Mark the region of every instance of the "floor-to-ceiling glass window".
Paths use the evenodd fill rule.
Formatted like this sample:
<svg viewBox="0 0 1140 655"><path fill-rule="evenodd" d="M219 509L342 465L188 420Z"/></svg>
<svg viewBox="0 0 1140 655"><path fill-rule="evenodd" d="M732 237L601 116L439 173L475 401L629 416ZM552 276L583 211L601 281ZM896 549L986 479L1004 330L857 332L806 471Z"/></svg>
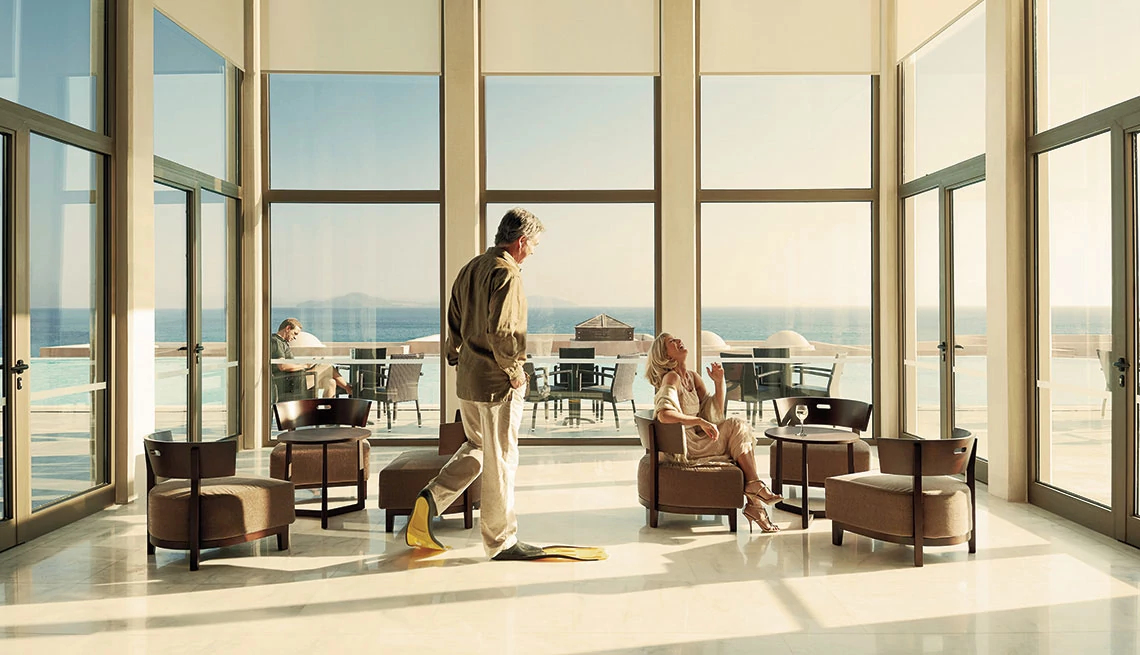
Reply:
<svg viewBox="0 0 1140 655"><path fill-rule="evenodd" d="M1038 369L1039 428L1038 481L1107 506L1111 504L1111 447L1112 409L1109 405L1113 369L1107 366L1113 350L1112 327L1112 227L1109 134L1103 134L1038 156L1038 291L1040 334L1048 346L1039 350Z"/></svg>
<svg viewBox="0 0 1140 655"><path fill-rule="evenodd" d="M986 182L981 181L951 190L950 200L952 257L951 276L954 352L951 370L953 395L953 425L970 431L978 439L978 457L988 458L987 382L988 350L986 335L987 324L986 207Z"/></svg>
<svg viewBox="0 0 1140 655"><path fill-rule="evenodd" d="M908 267L902 286L906 314L903 323L903 382L906 400L903 418L903 431L916 435L940 435L942 422L941 404L942 378L938 345L941 341L941 327L943 323L941 296L941 247L938 190L934 189L905 199L903 203L904 237L902 256Z"/></svg>
<svg viewBox="0 0 1140 655"><path fill-rule="evenodd" d="M238 361L239 348L237 283L240 269L236 255L240 189L236 130L239 86L236 66L160 12L154 12L154 137L156 162L155 223L155 427L194 439L226 437L240 432Z"/></svg>
<svg viewBox="0 0 1140 655"><path fill-rule="evenodd" d="M986 246L984 172L985 128L985 5L983 1L901 62L899 69L902 81L901 292L903 324L901 392L903 432L927 438L949 437L954 428L967 429L977 438L979 456L985 458L988 452L986 375L988 351L986 329Z"/></svg>
<svg viewBox="0 0 1140 655"><path fill-rule="evenodd" d="M1034 192L1031 202L1034 295L1032 316L1036 345L1031 501L1123 540L1140 545L1140 520L1137 503L1140 475L1136 468L1138 412L1134 396L1140 304L1130 292L1137 284L1137 232L1135 134L1140 128L1140 61L1134 56L1134 36L1140 28L1140 10L1126 0L1108 0L1091 5L1073 0L1039 0L1034 3L1034 104L1032 132L1028 140Z"/></svg>
<svg viewBox="0 0 1140 655"><path fill-rule="evenodd" d="M766 376L760 394L733 396L734 383L746 395L747 381L729 380L728 411L752 419L773 420L771 399L797 393L791 390L801 384L821 389L825 394L873 402L872 237L872 99L876 82L868 75L702 75L700 81L700 317L704 360L751 357L759 373ZM799 371L819 371L824 375L804 375Z"/></svg>
<svg viewBox="0 0 1140 655"><path fill-rule="evenodd" d="M6 256L8 243L5 233L9 214L8 172L10 168L9 157L11 137L7 134L0 133L0 225L5 229L0 229L0 257L4 261L0 266L0 370L6 371L6 344L9 333L9 322L6 312L11 308L3 291L7 286ZM6 471L11 462L9 431L8 427L9 405L7 397L7 374L0 377L0 525L9 519L9 496L8 485L10 476ZM3 534L0 532L0 548L5 547Z"/></svg>
<svg viewBox="0 0 1140 655"><path fill-rule="evenodd" d="M101 0L62 0L50 3L10 0L1 13L9 21L0 25L5 50L0 56L0 189L2 300L0 316L4 371L0 452L0 549L31 538L111 502L108 432L107 247L108 172L113 144L108 134L106 66L108 9Z"/></svg>
<svg viewBox="0 0 1140 655"><path fill-rule="evenodd" d="M633 409L650 409L654 392L642 374L641 358L654 336L656 188L655 175L655 78L651 76L489 76L484 77L486 167L485 244L492 247L501 216L516 205L533 212L547 228L537 252L524 263L523 274L528 300L528 355L535 372L527 406L526 435L574 437L596 433L633 435ZM588 399L584 412L575 394L590 388L612 392L612 400L599 405ZM618 374L637 366L637 375Z"/></svg>
<svg viewBox="0 0 1140 655"><path fill-rule="evenodd" d="M377 436L433 436L440 421L440 116L440 75L328 74L272 74L268 76L270 247L270 280L269 329L275 332L285 319L298 318L304 331L289 347L294 360L317 365L314 375L290 376L277 360L270 361L271 401L333 393L375 401L376 412L370 423Z"/></svg>
<svg viewBox="0 0 1140 655"><path fill-rule="evenodd" d="M188 431L188 409L190 386L190 372L187 351L190 340L187 331L187 277L189 212L192 199L192 193L156 182L154 193L154 222L155 337L155 431L167 430L184 437Z"/></svg>
<svg viewBox="0 0 1140 655"><path fill-rule="evenodd" d="M27 385L32 404L31 436L32 452L32 508L37 509L107 481L106 452L97 446L107 385L99 357L104 287L100 261L103 250L103 157L38 135L31 136L30 165L29 224L29 250L36 255L30 261L29 303L32 313L30 370Z"/></svg>

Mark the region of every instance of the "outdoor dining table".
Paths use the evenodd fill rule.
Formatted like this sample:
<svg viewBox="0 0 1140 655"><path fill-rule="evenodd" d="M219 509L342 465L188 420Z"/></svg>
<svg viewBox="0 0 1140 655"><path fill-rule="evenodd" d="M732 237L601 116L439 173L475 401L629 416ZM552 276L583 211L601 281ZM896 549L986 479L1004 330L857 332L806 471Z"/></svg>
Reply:
<svg viewBox="0 0 1140 655"><path fill-rule="evenodd" d="M766 429L765 435L776 442L775 473L773 480L773 487L777 493L781 492L783 485L783 452L784 442L801 445L801 495L799 507L784 500L775 505L782 510L802 514L802 529L807 529L813 514L822 517L826 515L825 510L810 510L808 500L808 446L814 444L847 444L848 471L854 474L854 443L860 438L857 433L844 429L816 426L781 426ZM802 428L803 434L798 434Z"/></svg>
<svg viewBox="0 0 1140 655"><path fill-rule="evenodd" d="M320 517L322 530L328 528L328 517L364 509L364 498L359 499L357 503L329 509L328 504L328 447L333 444L354 442L358 443L371 435L371 431L365 428L340 426L332 426L280 431L276 436L277 440L286 444L285 459L285 480L291 480L292 448L295 445L321 446L321 464L322 472L321 495L321 510L295 509L297 516ZM363 468L359 466L358 473L361 479L357 483L365 484Z"/></svg>

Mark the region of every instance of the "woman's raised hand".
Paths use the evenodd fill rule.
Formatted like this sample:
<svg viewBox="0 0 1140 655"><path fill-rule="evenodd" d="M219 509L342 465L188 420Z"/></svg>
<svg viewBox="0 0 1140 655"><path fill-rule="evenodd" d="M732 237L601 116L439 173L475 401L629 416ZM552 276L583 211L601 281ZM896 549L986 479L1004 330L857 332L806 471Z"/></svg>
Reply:
<svg viewBox="0 0 1140 655"><path fill-rule="evenodd" d="M715 383L722 383L724 379L724 369L720 362L713 362L706 370L706 372Z"/></svg>

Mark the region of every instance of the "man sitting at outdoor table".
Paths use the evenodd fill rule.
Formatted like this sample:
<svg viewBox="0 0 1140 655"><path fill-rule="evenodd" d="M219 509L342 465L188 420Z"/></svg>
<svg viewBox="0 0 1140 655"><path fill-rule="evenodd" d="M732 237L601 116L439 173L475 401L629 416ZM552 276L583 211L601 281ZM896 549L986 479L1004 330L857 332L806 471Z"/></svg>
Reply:
<svg viewBox="0 0 1140 655"><path fill-rule="evenodd" d="M351 394L351 385L345 381L335 367L327 364L292 364L278 363L273 365L275 372L309 371L313 373L313 377L305 376L306 389L314 389L319 397L334 397L338 387ZM287 318L281 323L277 332L271 335L270 352L271 361L282 359L294 359L290 344L303 330L301 322L295 318Z"/></svg>

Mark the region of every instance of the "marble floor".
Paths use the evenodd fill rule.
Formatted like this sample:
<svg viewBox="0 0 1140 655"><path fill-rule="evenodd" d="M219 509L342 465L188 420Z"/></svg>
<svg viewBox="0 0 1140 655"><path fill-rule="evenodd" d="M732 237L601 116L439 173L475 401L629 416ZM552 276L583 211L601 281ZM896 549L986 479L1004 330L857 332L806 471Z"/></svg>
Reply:
<svg viewBox="0 0 1140 655"><path fill-rule="evenodd" d="M714 653L1140 653L1140 552L1031 506L1007 503L979 493L979 552L969 556L964 545L927 549L925 568L913 569L911 548L848 535L842 548L831 545L829 521L817 519L807 532L794 528L792 514L773 512L783 531L771 535L728 532L724 520L665 514L659 529L649 529L635 495L638 447L533 447L523 447L517 484L520 535L529 542L601 545L611 554L604 562L488 562L476 530L464 530L460 519L442 521L438 535L454 549L430 558L408 551L399 534L384 533L383 511L374 508L375 474L369 510L334 518L324 532L315 519L297 519L289 552L276 552L273 539L205 552L201 571L189 573L184 552L161 550L151 559L145 553L145 508L139 503L111 508L34 541L0 553L0 653L321 653L366 652L569 654ZM243 471L265 473L268 463L265 451L240 454ZM374 448L373 472L396 456L400 449Z"/></svg>

